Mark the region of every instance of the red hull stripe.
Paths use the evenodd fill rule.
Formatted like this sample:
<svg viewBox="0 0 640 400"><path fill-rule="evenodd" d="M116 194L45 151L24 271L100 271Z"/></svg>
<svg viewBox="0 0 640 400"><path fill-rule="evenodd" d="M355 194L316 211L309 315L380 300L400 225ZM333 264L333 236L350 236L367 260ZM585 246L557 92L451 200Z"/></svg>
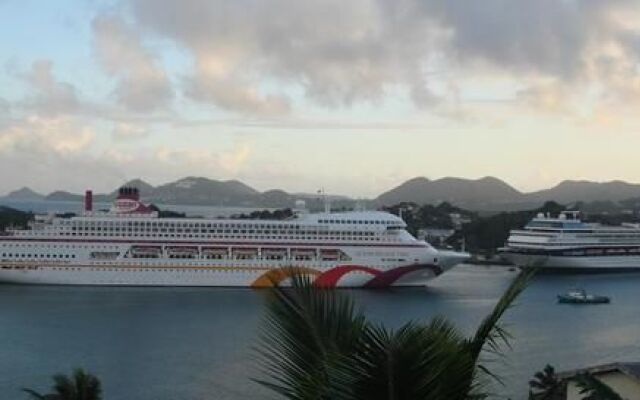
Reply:
<svg viewBox="0 0 640 400"><path fill-rule="evenodd" d="M268 246L281 247L286 246L309 247L381 247L404 248L425 248L428 246L421 244L402 244L368 243L315 243L293 242L240 242L218 241L168 241L146 240L114 239L64 239L42 238L24 238L13 236L0 236L0 241L48 242L83 243L99 243L138 244L171 245L205 245L252 246Z"/></svg>
<svg viewBox="0 0 640 400"><path fill-rule="evenodd" d="M348 273L355 271L359 271L368 273L374 276L378 275L382 272L373 268L359 265L342 265L331 269L323 273L314 280L313 284L314 286L326 288L335 287L340 279L341 278Z"/></svg>
<svg viewBox="0 0 640 400"><path fill-rule="evenodd" d="M415 265L405 266L392 269L384 272L377 275L363 286L367 288L376 288L389 287L404 275L422 269L431 269L436 276L440 275L443 271L439 266L431 264L417 264Z"/></svg>
<svg viewBox="0 0 640 400"><path fill-rule="evenodd" d="M323 273L314 280L313 285L317 287L328 288L336 287L340 279L347 274L351 272L358 271L367 273L371 275L372 279L367 282L363 287L370 288L379 288L388 287L392 285L403 276L407 274L415 271L427 269L432 271L435 276L441 275L443 271L439 266L432 264L416 264L412 265L407 265L395 268L385 271L381 271L370 267L359 265L342 265L331 269Z"/></svg>

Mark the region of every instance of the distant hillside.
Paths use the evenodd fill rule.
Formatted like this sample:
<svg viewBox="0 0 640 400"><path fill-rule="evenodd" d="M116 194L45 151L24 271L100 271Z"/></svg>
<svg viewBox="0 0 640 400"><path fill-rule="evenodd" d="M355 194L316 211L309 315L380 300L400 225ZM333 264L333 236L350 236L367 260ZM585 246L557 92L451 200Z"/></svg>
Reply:
<svg viewBox="0 0 640 400"><path fill-rule="evenodd" d="M139 188L142 201L159 204L200 205L262 207L293 207L296 197L280 190L273 190L262 193L241 182L235 180L221 181L200 177L187 177L182 179L155 187L144 181L136 179L127 182L120 186L130 186ZM76 194L64 191L55 191L42 198L46 200L69 201L82 201L85 194ZM109 202L116 198L118 193L118 187L111 192L107 194L94 194L94 202Z"/></svg>
<svg viewBox="0 0 640 400"><path fill-rule="evenodd" d="M523 201L523 194L499 179L491 177L487 177L476 180L457 178L444 178L435 180L419 177L410 180L380 195L375 201L381 205L391 205L406 201L421 204L437 204L443 202L448 202L465 208L474 209L482 208L490 204L514 203Z"/></svg>
<svg viewBox="0 0 640 400"><path fill-rule="evenodd" d="M585 181L576 181L566 180L552 188L526 194L529 201L534 201L539 202L547 200L553 200L562 203L570 203L578 201L590 202L597 201L618 201L636 197L640 197L640 185L636 184L632 184L620 181L615 181L600 183Z"/></svg>
<svg viewBox="0 0 640 400"><path fill-rule="evenodd" d="M44 199L44 195L36 192L27 187L23 187L23 188L13 191L7 194L4 198L15 200L29 200L31 201L36 200L40 200Z"/></svg>
<svg viewBox="0 0 640 400"><path fill-rule="evenodd" d="M254 189L236 180L224 181L219 181L206 178L196 177L187 177L174 182L168 183L157 187L152 190L150 194L145 194L144 197L158 203L172 204L199 205L205 204L209 205L254 206L261 193Z"/></svg>
<svg viewBox="0 0 640 400"><path fill-rule="evenodd" d="M45 196L45 200L62 201L82 201L84 195L69 193L71 192L62 191L58 190L60 191L55 191Z"/></svg>
<svg viewBox="0 0 640 400"><path fill-rule="evenodd" d="M627 199L640 198L640 185L617 181L600 183L585 181L564 181L552 188L529 193L522 193L503 181L493 177L486 177L476 180L450 177L432 180L422 177L418 177L407 181L371 200L356 200L343 196L329 196L333 209L345 209L354 208L358 204L371 208L390 206L403 202L413 202L417 204L437 204L445 202L470 210L491 212L500 211L513 211L538 208L546 201L554 201L564 204L579 202L620 202ZM201 177L187 177L166 184L155 186L139 179L126 182L122 186L136 186L140 191L143 201L158 204L200 205L245 207L286 208L294 207L296 200L303 199L309 208L319 209L323 208L322 195L310 193L290 193L277 189L261 192L237 180L222 181ZM56 191L44 196L26 187L10 193L5 197L12 200L47 200L82 201L84 195L60 190ZM117 187L112 192L104 194L94 193L94 202L111 202L117 195ZM612 206L602 203L597 206L604 209Z"/></svg>

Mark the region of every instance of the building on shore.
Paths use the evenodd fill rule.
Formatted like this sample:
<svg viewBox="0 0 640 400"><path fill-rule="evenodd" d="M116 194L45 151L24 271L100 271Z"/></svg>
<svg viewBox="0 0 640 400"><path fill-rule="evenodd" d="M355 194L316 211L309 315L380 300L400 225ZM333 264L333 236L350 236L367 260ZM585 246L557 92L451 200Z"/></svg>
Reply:
<svg viewBox="0 0 640 400"><path fill-rule="evenodd" d="M576 383L576 378L584 374L589 374L608 386L612 389L622 398L626 400L640 400L640 362L615 362L617 363L602 364L581 369L559 372L557 377L566 383L566 400L582 400L585 394L580 394L580 389Z"/></svg>

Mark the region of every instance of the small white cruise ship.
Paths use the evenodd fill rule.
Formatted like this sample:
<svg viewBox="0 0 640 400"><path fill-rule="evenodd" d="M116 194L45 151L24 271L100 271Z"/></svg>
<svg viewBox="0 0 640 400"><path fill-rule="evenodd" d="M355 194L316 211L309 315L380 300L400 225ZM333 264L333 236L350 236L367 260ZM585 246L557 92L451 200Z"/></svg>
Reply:
<svg viewBox="0 0 640 400"><path fill-rule="evenodd" d="M619 226L609 226L596 223L588 223L581 221L579 211L564 211L556 217L540 213L521 230L512 230L505 246L499 250L502 256L517 266L524 267L533 267L556 272L611 272L640 270L640 224L623 224Z"/></svg>
<svg viewBox="0 0 640 400"><path fill-rule="evenodd" d="M439 251L408 233L403 220L389 213L374 211L308 213L301 209L289 220L210 219L198 218L160 218L157 212L140 202L138 190L134 188L121 188L110 212L96 212L92 210L92 194L87 190L84 215L67 218L52 216L38 216L28 229L8 231L0 236L0 282L31 284L88 285L216 286L261 287L288 283L292 274L305 274L319 287L364 287L419 286L468 258L468 254Z"/></svg>

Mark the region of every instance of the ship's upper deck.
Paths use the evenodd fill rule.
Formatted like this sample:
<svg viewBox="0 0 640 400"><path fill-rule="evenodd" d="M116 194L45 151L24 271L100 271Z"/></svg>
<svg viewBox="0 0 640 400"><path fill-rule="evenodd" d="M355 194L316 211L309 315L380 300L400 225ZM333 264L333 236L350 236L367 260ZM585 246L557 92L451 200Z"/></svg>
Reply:
<svg viewBox="0 0 640 400"><path fill-rule="evenodd" d="M560 247L565 246L569 247L597 245L640 245L640 226L636 224L623 224L619 226L609 226L596 223L585 223L579 217L579 213L574 211L565 211L557 217L540 214L533 219L522 229L511 230L507 245L513 247Z"/></svg>
<svg viewBox="0 0 640 400"><path fill-rule="evenodd" d="M66 218L52 216L39 216L29 229L12 231L12 236L23 238L92 239L100 238L111 239L186 241L192 240L239 240L276 242L280 241L359 242L413 242L417 240L405 230L406 225L402 219L394 215L380 211L360 211L309 213L303 210L296 212L292 218L281 220L189 218L160 218L157 212L139 202L138 193L127 190L114 203L114 207L107 212L94 212L89 209L83 215Z"/></svg>

